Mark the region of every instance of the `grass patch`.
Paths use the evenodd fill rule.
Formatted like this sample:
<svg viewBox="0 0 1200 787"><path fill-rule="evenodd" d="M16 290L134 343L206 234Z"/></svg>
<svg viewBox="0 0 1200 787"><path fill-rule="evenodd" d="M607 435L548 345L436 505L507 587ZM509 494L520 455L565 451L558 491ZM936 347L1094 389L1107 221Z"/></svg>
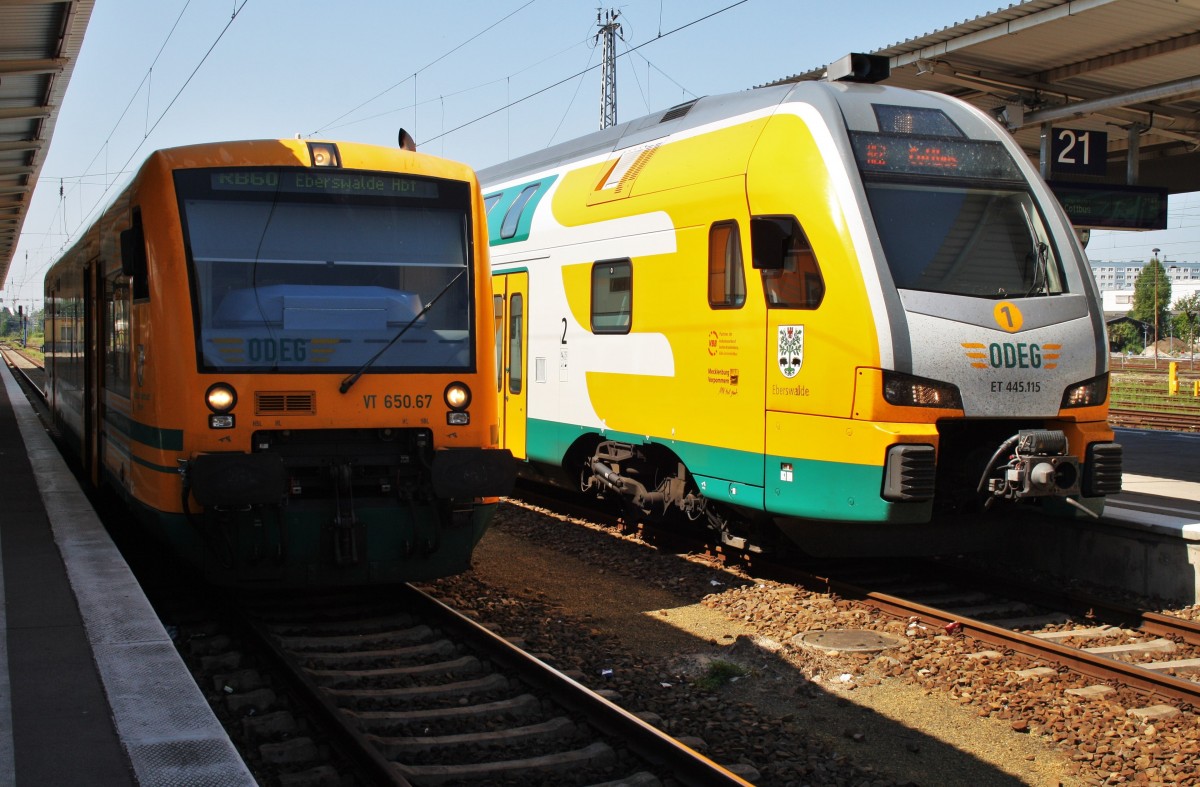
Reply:
<svg viewBox="0 0 1200 787"><path fill-rule="evenodd" d="M726 685L735 679L745 676L747 673L745 669L738 665L728 661L717 659L710 663L702 676L695 681L695 685L702 690L714 691Z"/></svg>

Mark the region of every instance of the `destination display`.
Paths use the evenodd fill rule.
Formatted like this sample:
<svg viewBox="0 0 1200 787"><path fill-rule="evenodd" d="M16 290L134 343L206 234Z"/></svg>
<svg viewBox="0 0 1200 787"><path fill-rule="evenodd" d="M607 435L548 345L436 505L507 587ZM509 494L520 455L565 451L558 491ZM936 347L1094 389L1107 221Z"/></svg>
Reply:
<svg viewBox="0 0 1200 787"><path fill-rule="evenodd" d="M1167 228L1168 193L1165 188L1137 187L1112 184L1070 183L1052 180L1049 185L1074 226L1139 230L1158 230Z"/></svg>
<svg viewBox="0 0 1200 787"><path fill-rule="evenodd" d="M436 199L439 195L438 184L431 181L385 174L353 172L336 172L330 173L305 170L262 169L233 169L211 172L211 189L221 191L249 191L262 192L343 194L357 196L380 196Z"/></svg>
<svg viewBox="0 0 1200 787"><path fill-rule="evenodd" d="M885 173L909 175L964 177L974 179L1021 180L1021 173L1006 149L998 142L907 136L903 135L856 132L850 135L858 165L864 174Z"/></svg>

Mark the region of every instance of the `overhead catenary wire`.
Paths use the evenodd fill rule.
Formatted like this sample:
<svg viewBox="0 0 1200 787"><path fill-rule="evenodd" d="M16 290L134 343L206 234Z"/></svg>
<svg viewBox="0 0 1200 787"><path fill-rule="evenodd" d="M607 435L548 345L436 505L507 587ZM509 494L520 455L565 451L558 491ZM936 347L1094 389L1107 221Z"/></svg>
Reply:
<svg viewBox="0 0 1200 787"><path fill-rule="evenodd" d="M119 180L119 176L127 174L129 165L158 126L166 116L217 46L249 1L241 0L234 6L231 16L202 57L165 107L150 126L145 129L142 137L121 167L116 171L114 179L110 182L106 179L109 167L105 166L106 178L105 188L79 222L79 227L85 224ZM177 28L183 15L182 10L142 81L138 86L122 114L121 119L125 116L143 85L147 83L150 74ZM111 140L111 136L120 124L120 119L88 166L88 170L102 152L106 151ZM64 231L65 238L63 247L70 241L70 234ZM191 1L186 1L184 11Z"/></svg>
<svg viewBox="0 0 1200 787"><path fill-rule="evenodd" d="M415 83L417 76L421 73L495 28L538 0L529 0L522 5L507 14L499 20L487 26L464 41L415 71L410 75L399 81L310 133L309 137L315 135L334 127L336 123L385 95L411 79L414 81L414 110L417 105Z"/></svg>
<svg viewBox="0 0 1200 787"><path fill-rule="evenodd" d="M431 138L424 140L424 143L432 142L446 135L454 133L492 116L544 93L600 67L599 65L593 65L495 109ZM750 0L739 0L718 10L680 26L618 54L618 58L625 56L643 47L657 42L676 33L721 14L745 3Z"/></svg>

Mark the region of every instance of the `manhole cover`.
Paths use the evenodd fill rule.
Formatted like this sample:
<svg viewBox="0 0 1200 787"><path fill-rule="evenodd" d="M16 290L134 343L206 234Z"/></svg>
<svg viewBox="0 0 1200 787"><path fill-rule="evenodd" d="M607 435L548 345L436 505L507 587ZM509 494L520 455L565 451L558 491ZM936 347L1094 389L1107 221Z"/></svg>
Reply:
<svg viewBox="0 0 1200 787"><path fill-rule="evenodd" d="M794 643L830 651L875 652L898 646L904 641L878 632L866 630L824 630L805 632L793 638Z"/></svg>

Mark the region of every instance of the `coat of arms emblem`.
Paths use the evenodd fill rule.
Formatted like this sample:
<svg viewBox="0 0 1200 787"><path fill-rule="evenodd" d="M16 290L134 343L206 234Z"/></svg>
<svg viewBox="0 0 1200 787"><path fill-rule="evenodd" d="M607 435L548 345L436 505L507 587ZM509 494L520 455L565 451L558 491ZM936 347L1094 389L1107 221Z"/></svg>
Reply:
<svg viewBox="0 0 1200 787"><path fill-rule="evenodd" d="M804 340L804 325L781 325L778 329L777 358L780 370L786 378L791 378L796 376L800 370L803 362Z"/></svg>

